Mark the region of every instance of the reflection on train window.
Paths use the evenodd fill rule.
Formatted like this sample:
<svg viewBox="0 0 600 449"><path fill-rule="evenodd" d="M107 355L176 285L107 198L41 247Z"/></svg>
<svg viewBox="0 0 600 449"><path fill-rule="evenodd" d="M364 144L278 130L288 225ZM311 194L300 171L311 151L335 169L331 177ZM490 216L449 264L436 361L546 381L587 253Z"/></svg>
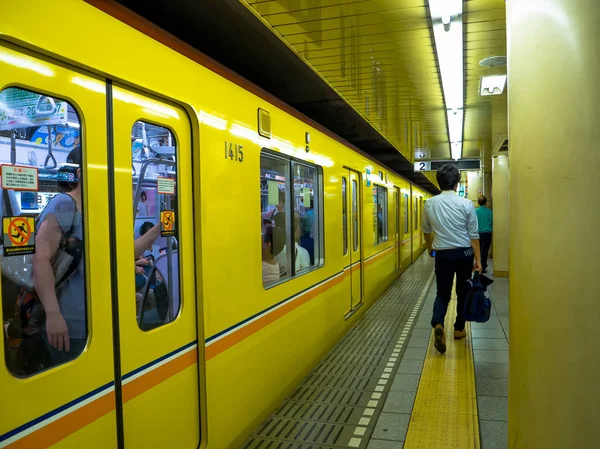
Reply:
<svg viewBox="0 0 600 449"><path fill-rule="evenodd" d="M179 245L178 241L179 223L177 204L177 151L175 139L172 133L166 128L141 121L134 123L131 134L133 185L134 242L135 254L134 267L136 296L135 300L137 322L141 330L150 330L171 322L178 316L181 306L179 282Z"/></svg>
<svg viewBox="0 0 600 449"><path fill-rule="evenodd" d="M348 251L347 226L347 181L345 177L342 177L342 203L343 223L342 221L343 227L343 255L347 255Z"/></svg>
<svg viewBox="0 0 600 449"><path fill-rule="evenodd" d="M352 226L353 232L353 250L355 253L358 249L358 245L359 241L358 236L358 185L356 180L352 180L352 206L353 228Z"/></svg>
<svg viewBox="0 0 600 449"><path fill-rule="evenodd" d="M387 188L380 186L376 185L374 189L376 197L376 207L377 236L376 243L378 244L384 242L388 240L388 205Z"/></svg>
<svg viewBox="0 0 600 449"><path fill-rule="evenodd" d="M408 218L409 212L409 198L407 194L403 194L403 216L404 230L404 234L407 234L409 231L409 222Z"/></svg>
<svg viewBox="0 0 600 449"><path fill-rule="evenodd" d="M263 151L261 158L260 184L261 190L261 216L262 278L264 286L268 286L295 275L300 274L320 264L323 259L320 202L320 169L316 167L281 156ZM291 246L294 251L287 251Z"/></svg>
<svg viewBox="0 0 600 449"><path fill-rule="evenodd" d="M88 337L86 305L82 177L81 120L72 105L61 99L17 88L8 88L0 92L0 164L5 164L2 169L2 185L0 204L5 232L8 238L3 240L2 275L2 311L5 361L9 371L15 376L25 377L74 359L84 350Z"/></svg>

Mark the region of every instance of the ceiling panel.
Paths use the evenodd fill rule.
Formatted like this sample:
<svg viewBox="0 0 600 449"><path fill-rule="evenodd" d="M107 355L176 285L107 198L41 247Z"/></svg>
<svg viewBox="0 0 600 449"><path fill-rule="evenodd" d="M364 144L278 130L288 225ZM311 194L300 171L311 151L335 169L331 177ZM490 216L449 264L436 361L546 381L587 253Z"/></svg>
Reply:
<svg viewBox="0 0 600 449"><path fill-rule="evenodd" d="M465 113L463 157L481 157L484 151L488 155L497 133L506 133L508 124L506 103L507 95L506 90L501 96L493 96L481 97L479 93L481 76L506 74L506 67L487 68L480 66L480 61L486 57L495 56L506 56L506 30L505 13L506 7L505 0L471 0L463 2L465 41Z"/></svg>
<svg viewBox="0 0 600 449"><path fill-rule="evenodd" d="M280 38L297 51L299 55L363 117L399 151L412 160L415 148L423 149L433 157L449 158L449 149L443 97L432 39L427 5L425 0L385 0L351 1L329 0L239 0L254 10Z"/></svg>

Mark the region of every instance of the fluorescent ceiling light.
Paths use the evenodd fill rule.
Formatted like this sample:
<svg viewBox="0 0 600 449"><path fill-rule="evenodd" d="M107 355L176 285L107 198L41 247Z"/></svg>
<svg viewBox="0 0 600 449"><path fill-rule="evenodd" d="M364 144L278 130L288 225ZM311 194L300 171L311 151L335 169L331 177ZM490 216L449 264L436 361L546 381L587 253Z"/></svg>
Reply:
<svg viewBox="0 0 600 449"><path fill-rule="evenodd" d="M462 142L455 142L451 144L452 159L457 160L461 158L462 154Z"/></svg>
<svg viewBox="0 0 600 449"><path fill-rule="evenodd" d="M450 143L458 142L462 141L463 119L463 109L459 109L455 110L448 110L448 123L450 139Z"/></svg>
<svg viewBox="0 0 600 449"><path fill-rule="evenodd" d="M433 29L444 94L447 109L457 109L463 107L463 36L462 13L462 0L429 0L429 7L433 25ZM450 17L449 27L445 27L444 22L448 22Z"/></svg>
<svg viewBox="0 0 600 449"><path fill-rule="evenodd" d="M462 156L462 150L464 107L464 76L463 43L463 25L462 21L463 5L463 0L429 0L429 10L431 16L442 85L447 113L447 119L452 158L456 160Z"/></svg>
<svg viewBox="0 0 600 449"><path fill-rule="evenodd" d="M506 85L507 75L495 75L493 76L486 76L481 78L480 87L480 96L501 95L504 91Z"/></svg>

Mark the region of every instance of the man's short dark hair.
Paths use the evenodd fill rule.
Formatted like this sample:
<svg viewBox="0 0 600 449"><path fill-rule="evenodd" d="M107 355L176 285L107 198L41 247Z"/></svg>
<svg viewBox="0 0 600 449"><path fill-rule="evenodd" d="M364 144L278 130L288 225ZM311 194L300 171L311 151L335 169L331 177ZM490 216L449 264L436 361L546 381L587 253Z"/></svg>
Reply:
<svg viewBox="0 0 600 449"><path fill-rule="evenodd" d="M146 221L140 227L140 236L141 236L145 235L148 231L154 227L154 225L152 222Z"/></svg>
<svg viewBox="0 0 600 449"><path fill-rule="evenodd" d="M461 176L457 168L454 164L446 164L438 170L436 176L439 186L441 190L453 190L460 181Z"/></svg>
<svg viewBox="0 0 600 449"><path fill-rule="evenodd" d="M481 206L485 205L487 203L487 199L484 195L480 195L478 199L478 204Z"/></svg>

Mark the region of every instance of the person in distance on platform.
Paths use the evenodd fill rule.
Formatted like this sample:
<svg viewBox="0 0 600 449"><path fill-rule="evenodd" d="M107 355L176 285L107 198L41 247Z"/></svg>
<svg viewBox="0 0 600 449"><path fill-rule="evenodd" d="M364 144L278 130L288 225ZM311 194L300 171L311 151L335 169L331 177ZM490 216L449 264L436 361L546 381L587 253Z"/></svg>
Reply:
<svg viewBox="0 0 600 449"><path fill-rule="evenodd" d="M435 333L434 347L442 354L446 351L444 324L446 314L451 297L455 273L456 275L457 314L454 326L454 339L461 339L466 336L465 321L463 314L464 301L468 292L468 282L474 270L481 271L481 264L478 225L475 209L471 201L457 196L456 191L460 181L460 173L454 164L445 164L437 173L437 180L443 193L426 201L422 221L424 236L430 255L435 251L435 268L437 291L431 324Z"/></svg>
<svg viewBox="0 0 600 449"><path fill-rule="evenodd" d="M489 251L492 241L493 217L492 210L487 207L487 198L482 195L478 199L478 203L480 207L476 209L476 214L477 216L481 250L481 256L483 273L487 273L487 263Z"/></svg>

